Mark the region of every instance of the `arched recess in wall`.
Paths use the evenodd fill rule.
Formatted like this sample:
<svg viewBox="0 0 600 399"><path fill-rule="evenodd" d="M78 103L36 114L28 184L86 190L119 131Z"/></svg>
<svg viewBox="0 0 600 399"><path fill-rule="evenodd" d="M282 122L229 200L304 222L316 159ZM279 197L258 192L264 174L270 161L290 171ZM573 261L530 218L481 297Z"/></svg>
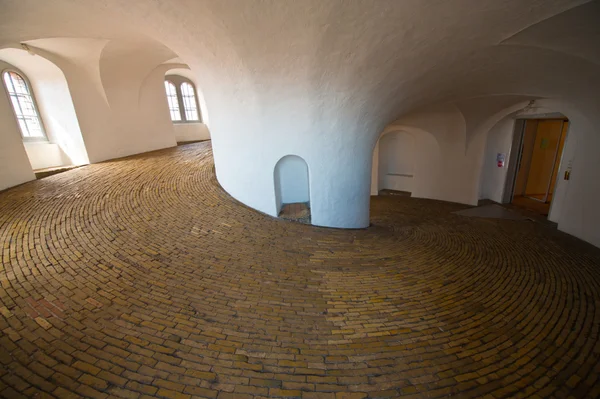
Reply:
<svg viewBox="0 0 600 399"><path fill-rule="evenodd" d="M305 204L310 213L310 177L308 165L303 158L295 155L287 155L280 159L275 166L274 171L274 180L276 207L278 216L286 205L299 204Z"/></svg>
<svg viewBox="0 0 600 399"><path fill-rule="evenodd" d="M202 85L194 73L186 63L175 63L171 60L162 65L167 67L165 70L165 75L176 75L184 77L193 83L196 89L197 98L200 108L201 120L208 130L210 127L210 118L204 94L202 89Z"/></svg>
<svg viewBox="0 0 600 399"><path fill-rule="evenodd" d="M371 195L377 195L381 189L389 189L410 192L412 197L429 198L439 198L439 190L440 186L438 180L441 157L439 142L432 134L421 129L405 126L391 126L381 135L375 146L373 153L372 180Z"/></svg>
<svg viewBox="0 0 600 399"><path fill-rule="evenodd" d="M405 192L412 193L413 189L413 181L415 169L415 160L416 156L415 145L415 140L412 134L402 131L391 132L382 136L379 143L379 179L378 186L379 190L386 189Z"/></svg>
<svg viewBox="0 0 600 399"><path fill-rule="evenodd" d="M184 64L164 64L165 68L165 82L170 82L175 90L176 98L169 100L169 93L165 93L167 101L166 107L170 111L176 142L181 143L208 140L211 138L208 126L208 116L205 101L196 79L190 69ZM185 102L183 88L184 83L192 86L194 94L194 100L197 107L198 116L197 120L188 120L185 108ZM178 112L172 107L175 100L180 116L178 120L173 118L173 113Z"/></svg>
<svg viewBox="0 0 600 399"><path fill-rule="evenodd" d="M43 124L47 140L23 143L32 168L33 170L72 165L81 165L89 163L89 159L80 128L67 81L63 72L57 65L40 55L17 48L5 48L0 50L0 70L14 70L27 79L37 103L39 114ZM14 133L20 135L18 131Z"/></svg>

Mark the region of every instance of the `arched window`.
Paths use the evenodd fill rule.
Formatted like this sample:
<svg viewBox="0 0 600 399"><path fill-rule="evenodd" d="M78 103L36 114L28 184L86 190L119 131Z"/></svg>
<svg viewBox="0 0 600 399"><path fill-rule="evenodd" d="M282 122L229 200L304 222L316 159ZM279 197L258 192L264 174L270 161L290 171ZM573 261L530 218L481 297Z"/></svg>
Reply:
<svg viewBox="0 0 600 399"><path fill-rule="evenodd" d="M2 73L5 87L8 93L13 107L14 113L18 122L22 136L24 140L45 140L46 136L43 127L33 96L32 92L25 78L14 71L6 71Z"/></svg>
<svg viewBox="0 0 600 399"><path fill-rule="evenodd" d="M178 97L176 87L174 84L169 81L165 81L165 87L169 108L170 113L172 121L181 121L181 117Z"/></svg>
<svg viewBox="0 0 600 399"><path fill-rule="evenodd" d="M176 75L170 75L166 77L165 86L169 107L171 118L173 122L201 122L201 121L196 92L195 88L192 82L182 76Z"/></svg>

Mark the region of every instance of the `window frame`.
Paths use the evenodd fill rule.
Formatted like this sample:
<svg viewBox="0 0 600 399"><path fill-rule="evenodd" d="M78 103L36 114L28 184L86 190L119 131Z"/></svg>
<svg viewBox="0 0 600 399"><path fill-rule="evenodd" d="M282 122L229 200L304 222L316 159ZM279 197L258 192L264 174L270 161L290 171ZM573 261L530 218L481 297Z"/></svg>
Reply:
<svg viewBox="0 0 600 399"><path fill-rule="evenodd" d="M6 68L0 71L0 75L5 93L14 117L15 121L18 126L22 141L25 142L50 142L47 133L37 100L30 81L26 75L21 71L14 68ZM17 114L4 78L4 75L11 72L14 73L21 77L25 83L33 104L34 110L38 119L43 137L25 137Z"/></svg>
<svg viewBox="0 0 600 399"><path fill-rule="evenodd" d="M164 82L165 84L165 93L167 100L167 102L169 113L170 118L173 123L180 123L183 121L181 109L181 102L179 96L180 98L177 88L177 84L172 81L172 80L165 78ZM175 90L175 100L176 98L178 109L177 107L177 112L179 115L180 120L173 120L172 111L173 113L175 112L171 107L169 100L170 95L166 91L166 84L170 84Z"/></svg>
<svg viewBox="0 0 600 399"><path fill-rule="evenodd" d="M182 124L199 123L203 123L202 113L199 105L198 92L195 84L189 79L180 75L165 75L164 81L172 83L175 86L176 90L179 107L180 119L179 121L175 121L171 120L173 124ZM185 104L183 98L183 94L181 89L182 83L187 83L191 85L193 92L198 116L198 120L188 120L186 116L185 108ZM166 97L166 91L165 94Z"/></svg>

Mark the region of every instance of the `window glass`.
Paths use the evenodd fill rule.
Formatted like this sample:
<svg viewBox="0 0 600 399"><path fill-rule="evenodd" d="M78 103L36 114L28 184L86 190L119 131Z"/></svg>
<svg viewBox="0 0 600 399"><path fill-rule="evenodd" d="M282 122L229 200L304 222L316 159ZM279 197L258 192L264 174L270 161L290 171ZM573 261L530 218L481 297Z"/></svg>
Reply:
<svg viewBox="0 0 600 399"><path fill-rule="evenodd" d="M175 85L168 81L165 81L165 87L169 108L170 113L172 121L181 121L181 117L177 95L177 93Z"/></svg>
<svg viewBox="0 0 600 399"><path fill-rule="evenodd" d="M24 78L17 73L12 71L8 71L3 73L3 80L11 101L23 138L46 138L39 115L37 110L29 87Z"/></svg>
<svg viewBox="0 0 600 399"><path fill-rule="evenodd" d="M197 105L194 88L190 83L185 82L181 84L181 90L183 101L185 113L185 117L187 121L198 121L199 119Z"/></svg>

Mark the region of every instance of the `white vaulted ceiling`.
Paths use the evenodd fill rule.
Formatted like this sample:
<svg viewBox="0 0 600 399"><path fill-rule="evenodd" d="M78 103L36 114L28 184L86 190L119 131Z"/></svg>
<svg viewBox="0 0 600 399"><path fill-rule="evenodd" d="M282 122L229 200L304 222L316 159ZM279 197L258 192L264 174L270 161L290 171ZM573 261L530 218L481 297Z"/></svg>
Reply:
<svg viewBox="0 0 600 399"><path fill-rule="evenodd" d="M592 77L600 60L598 48L600 3L580 0L499 0L425 1L421 0L357 1L290 0L264 1L210 0L200 1L170 0L149 2L141 0L117 1L73 0L1 0L0 45L50 37L119 38L131 40L140 35L148 36L170 48L216 86L225 86L261 107L272 107L272 97L289 95L312 111L313 117L324 117L343 106L351 118L378 118L377 124L383 124L416 106L461 96L520 92L517 94L554 94L552 88L544 89L545 84L574 69ZM213 111L220 113L216 102Z"/></svg>

